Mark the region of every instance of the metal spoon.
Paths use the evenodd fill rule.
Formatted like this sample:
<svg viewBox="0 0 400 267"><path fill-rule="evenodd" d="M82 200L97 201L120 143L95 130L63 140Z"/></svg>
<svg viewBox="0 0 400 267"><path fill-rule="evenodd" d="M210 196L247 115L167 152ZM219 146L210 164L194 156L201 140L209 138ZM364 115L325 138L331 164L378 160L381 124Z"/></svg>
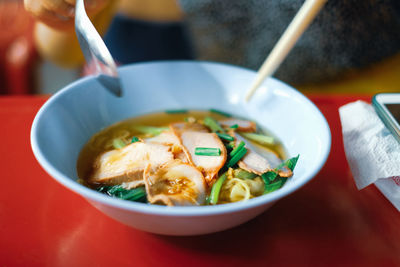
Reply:
<svg viewBox="0 0 400 267"><path fill-rule="evenodd" d="M115 62L101 37L91 22L86 13L84 5L84 0L76 0L75 13L75 30L80 46L88 65L95 67L95 74L98 81L111 93L119 97L122 95L122 90L120 81Z"/></svg>

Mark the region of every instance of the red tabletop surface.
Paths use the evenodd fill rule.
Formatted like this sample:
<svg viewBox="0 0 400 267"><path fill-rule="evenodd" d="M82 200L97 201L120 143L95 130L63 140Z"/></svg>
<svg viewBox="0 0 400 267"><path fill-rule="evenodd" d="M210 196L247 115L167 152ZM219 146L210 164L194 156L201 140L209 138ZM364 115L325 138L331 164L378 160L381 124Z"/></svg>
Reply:
<svg viewBox="0 0 400 267"><path fill-rule="evenodd" d="M45 101L46 97L0 97L0 151L1 176L0 197L0 266L215 266L241 266L334 265L369 266L400 266L400 214L374 186L357 191L344 154L338 109L341 105L360 99L369 101L371 97L330 95L310 95L311 100L318 106L329 122L332 133L332 149L326 165L312 181L291 195L277 202L274 206L258 217L238 227L222 232L208 235L191 237L170 237L151 234L128 227L104 215L79 196L57 183L39 166L31 151L29 137L31 124L37 111Z"/></svg>

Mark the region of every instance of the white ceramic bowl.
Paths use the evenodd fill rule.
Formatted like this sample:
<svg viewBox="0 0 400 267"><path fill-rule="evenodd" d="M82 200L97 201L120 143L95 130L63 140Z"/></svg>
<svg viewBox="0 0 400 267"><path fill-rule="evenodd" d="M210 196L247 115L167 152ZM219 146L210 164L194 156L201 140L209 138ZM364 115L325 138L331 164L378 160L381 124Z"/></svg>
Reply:
<svg viewBox="0 0 400 267"><path fill-rule="evenodd" d="M78 80L51 97L38 112L31 129L31 145L36 158L43 168L56 180L67 188L88 200L92 205L111 217L123 223L148 232L171 235L195 235L216 232L236 226L249 220L263 212L278 200L292 193L304 185L314 177L324 164L330 151L331 137L327 122L315 105L299 92L287 85L273 78L267 80L249 103L244 102L245 93L256 73L243 68L217 63L190 61L167 61L131 65L120 68L119 71L125 91L122 98L114 97L99 84L95 78L89 77ZM188 207L169 207L130 202L112 198L85 187L77 183L76 161L82 147L92 135L108 125L127 118L151 112L169 109L186 109L203 109L216 108L234 114L252 119L271 131L282 141L290 157L301 154L294 175L282 188L272 193L243 202L214 206Z"/></svg>

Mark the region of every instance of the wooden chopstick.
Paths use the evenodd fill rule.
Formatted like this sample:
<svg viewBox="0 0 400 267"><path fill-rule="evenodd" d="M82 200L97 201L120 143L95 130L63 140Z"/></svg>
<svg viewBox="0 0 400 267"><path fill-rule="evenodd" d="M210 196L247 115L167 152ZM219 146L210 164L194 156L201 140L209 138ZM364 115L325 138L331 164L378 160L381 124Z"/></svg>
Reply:
<svg viewBox="0 0 400 267"><path fill-rule="evenodd" d="M252 86L248 90L245 97L247 103L263 81L274 73L279 66L293 47L297 41L327 1L328 0L306 0L273 49L262 65L257 74L254 80Z"/></svg>

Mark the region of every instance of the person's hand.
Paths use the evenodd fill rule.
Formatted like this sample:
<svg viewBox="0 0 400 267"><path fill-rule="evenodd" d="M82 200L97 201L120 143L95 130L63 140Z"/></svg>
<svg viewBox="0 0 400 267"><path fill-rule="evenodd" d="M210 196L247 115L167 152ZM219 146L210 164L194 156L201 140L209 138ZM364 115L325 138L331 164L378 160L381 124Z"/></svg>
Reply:
<svg viewBox="0 0 400 267"><path fill-rule="evenodd" d="M58 29L72 29L74 24L74 18L75 0L24 0L25 9L31 13L34 17L51 27ZM103 9L110 0L85 0L85 9L89 16L97 14L101 10Z"/></svg>

